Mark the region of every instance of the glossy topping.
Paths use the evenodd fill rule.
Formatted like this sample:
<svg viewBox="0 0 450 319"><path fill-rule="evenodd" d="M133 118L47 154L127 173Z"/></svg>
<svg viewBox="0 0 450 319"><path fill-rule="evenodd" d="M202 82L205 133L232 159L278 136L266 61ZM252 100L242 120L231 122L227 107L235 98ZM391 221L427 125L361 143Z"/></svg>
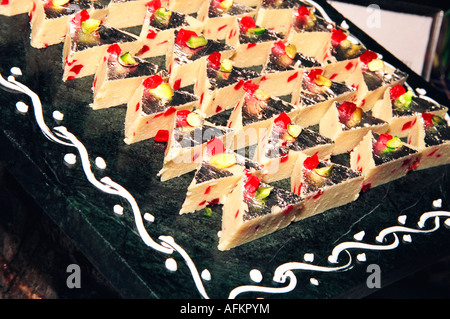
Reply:
<svg viewBox="0 0 450 319"><path fill-rule="evenodd" d="M225 14L233 16L240 15L248 13L252 11L252 9L243 4L236 2L232 0L211 0L208 13L208 17L211 18L223 16Z"/></svg>
<svg viewBox="0 0 450 319"><path fill-rule="evenodd" d="M297 51L297 47L282 40L280 40L275 42L271 50L271 53L265 70L270 71L279 71L296 68L302 68L319 67L321 64L313 58L305 56Z"/></svg>
<svg viewBox="0 0 450 319"><path fill-rule="evenodd" d="M431 113L422 113L421 116L424 122L425 134L425 145L427 146L438 145L450 141L450 128L445 120L439 116L435 115Z"/></svg>
<svg viewBox="0 0 450 319"><path fill-rule="evenodd" d="M197 100L197 96L181 90L173 90L168 83L164 81L160 75L156 74L145 79L142 83L144 90L141 103L142 107L142 111L146 114L150 114L162 112L169 112L170 107L182 105Z"/></svg>
<svg viewBox="0 0 450 319"><path fill-rule="evenodd" d="M265 150L265 156L271 158L283 156L288 154L289 150L298 151L302 151L318 145L329 144L333 144L332 140L319 134L310 129L302 127L293 123L288 115L283 112L279 116L274 119L273 129L267 143Z"/></svg>
<svg viewBox="0 0 450 319"><path fill-rule="evenodd" d="M240 30L239 39L240 43L253 43L267 41L275 41L280 39L281 37L271 30L265 28L261 26L257 26L253 17L249 16L246 16L239 19L239 26Z"/></svg>
<svg viewBox="0 0 450 319"><path fill-rule="evenodd" d="M230 50L233 48L225 43L217 42L219 41L208 40L202 35L197 35L197 33L193 31L181 28L180 30L175 31L175 60L179 63L187 63L198 58L211 55L212 53L226 50Z"/></svg>
<svg viewBox="0 0 450 319"><path fill-rule="evenodd" d="M117 43L112 45L107 48L107 64L106 80L114 80L128 78L132 77L149 76L157 73L159 69L157 65L147 61L135 57L128 52L122 52L120 47Z"/></svg>
<svg viewBox="0 0 450 319"><path fill-rule="evenodd" d="M402 142L397 136L393 136L389 134L382 134L378 135L375 133L373 133L374 137L373 146L373 153L376 166L392 160L398 158L411 154L415 153L417 152L405 146Z"/></svg>
<svg viewBox="0 0 450 319"><path fill-rule="evenodd" d="M339 61L355 58L359 56L363 53L365 49L363 48L362 44L358 43L354 43L348 39L348 35L341 29L332 28L332 32L331 39L332 49L333 47L332 53L335 58Z"/></svg>
<svg viewBox="0 0 450 319"><path fill-rule="evenodd" d="M357 106L357 105L351 102L344 102L338 106L339 117L339 121L348 127L353 127L360 123L363 115L364 113L362 109L358 107Z"/></svg>
<svg viewBox="0 0 450 319"><path fill-rule="evenodd" d="M413 90L406 90L406 88L401 85L396 85L391 88L389 92L392 105L393 109L393 114L399 116L406 115L410 115L416 113L424 113L443 109L443 107L427 99L415 96Z"/></svg>
<svg viewBox="0 0 450 319"><path fill-rule="evenodd" d="M58 18L62 16L72 15L73 14L90 8L99 9L103 8L103 6L100 2L96 1L84 0L49 0L44 3L44 11L47 18L52 19Z"/></svg>
<svg viewBox="0 0 450 319"><path fill-rule="evenodd" d="M217 88L221 88L232 84L241 81L248 81L259 76L257 72L249 69L237 67L234 66L232 60L228 59L221 60L221 54L218 52L214 52L207 58L207 75L211 85L211 89Z"/></svg>
<svg viewBox="0 0 450 319"><path fill-rule="evenodd" d="M136 38L117 29L104 26L100 20L91 18L86 9L76 14L70 22L70 34L73 38L72 47L73 51L86 49L94 46L136 41Z"/></svg>
<svg viewBox="0 0 450 319"><path fill-rule="evenodd" d="M300 6L294 13L293 25L294 29L298 32L309 31L316 31L329 32L332 27L329 23L326 22L323 18L316 16L313 8L304 6Z"/></svg>

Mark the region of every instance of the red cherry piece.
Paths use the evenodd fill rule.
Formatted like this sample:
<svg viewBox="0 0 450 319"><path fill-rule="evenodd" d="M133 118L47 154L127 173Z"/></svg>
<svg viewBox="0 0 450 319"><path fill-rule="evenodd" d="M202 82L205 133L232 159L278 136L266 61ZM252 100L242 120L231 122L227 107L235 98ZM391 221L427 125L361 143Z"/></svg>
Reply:
<svg viewBox="0 0 450 319"><path fill-rule="evenodd" d="M282 129L287 129L288 126L291 122L291 118L284 112L274 119L274 125Z"/></svg>
<svg viewBox="0 0 450 319"><path fill-rule="evenodd" d="M159 0L152 0L154 1L149 1L149 2L145 4L148 9L150 12L154 12L160 8L161 6L161 1Z"/></svg>
<svg viewBox="0 0 450 319"><path fill-rule="evenodd" d="M433 122L432 120L435 115L430 113L422 113L421 115L424 121L425 127L428 128L433 127Z"/></svg>
<svg viewBox="0 0 450 319"><path fill-rule="evenodd" d="M154 139L157 142L167 142L169 139L169 131L167 130L159 130L156 135Z"/></svg>
<svg viewBox="0 0 450 319"><path fill-rule="evenodd" d="M297 12L299 16L305 16L310 15L310 10L305 6L301 6L299 7Z"/></svg>
<svg viewBox="0 0 450 319"><path fill-rule="evenodd" d="M321 69L312 69L308 74L308 79L309 77L310 81L316 81L314 80L318 77L317 76L322 74L323 72L323 70Z"/></svg>
<svg viewBox="0 0 450 319"><path fill-rule="evenodd" d="M378 54L372 51L368 50L366 50L359 57L361 62L367 65L368 63L377 58L378 58Z"/></svg>
<svg viewBox="0 0 450 319"><path fill-rule="evenodd" d="M213 52L213 53L209 55L208 60L208 65L215 69L217 69L220 67L221 61L221 53L219 52Z"/></svg>
<svg viewBox="0 0 450 319"><path fill-rule="evenodd" d="M340 104L338 108L339 116L339 120L341 123L345 123L350 120L351 117L354 111L356 110L357 106L355 103L349 102L345 102L341 104Z"/></svg>
<svg viewBox="0 0 450 319"><path fill-rule="evenodd" d="M249 28L255 28L256 26L256 24L254 20L251 16L246 16L242 18L240 22L240 28L243 32L247 32Z"/></svg>
<svg viewBox="0 0 450 319"><path fill-rule="evenodd" d="M147 78L142 82L143 86L147 89L153 89L159 86L163 81L162 77L159 75L154 75Z"/></svg>
<svg viewBox="0 0 450 319"><path fill-rule="evenodd" d="M216 137L211 140L207 142L206 147L208 154L210 154L212 156L223 153L226 151L225 147L222 141Z"/></svg>
<svg viewBox="0 0 450 319"><path fill-rule="evenodd" d="M189 124L187 121L187 116L192 112L188 110L178 110L176 114L176 119L178 126L189 126Z"/></svg>
<svg viewBox="0 0 450 319"><path fill-rule="evenodd" d="M276 42L275 42L272 48L272 54L273 54L277 56L281 56L285 54L285 45L283 41L281 40Z"/></svg>
<svg viewBox="0 0 450 319"><path fill-rule="evenodd" d="M259 177L252 175L248 176L247 175L247 180L244 186L245 192L245 194L251 197L254 197L254 195L260 184L261 180Z"/></svg>
<svg viewBox="0 0 450 319"><path fill-rule="evenodd" d="M319 162L318 156L317 153L312 156L306 158L303 163L303 167L309 170L313 170L314 169L318 166Z"/></svg>
<svg viewBox="0 0 450 319"><path fill-rule="evenodd" d="M179 45L186 46L186 42L193 36L197 36L196 32L189 30L184 29L180 29L177 34L175 41L175 43Z"/></svg>
<svg viewBox="0 0 450 319"><path fill-rule="evenodd" d="M339 44L339 43L347 38L347 35L341 30L343 29L332 29L332 33L331 38L334 44Z"/></svg>
<svg viewBox="0 0 450 319"><path fill-rule="evenodd" d="M394 101L398 98L405 93L406 93L406 90L402 85L398 84L396 85L390 89L390 97L392 101Z"/></svg>
<svg viewBox="0 0 450 319"><path fill-rule="evenodd" d="M244 91L251 95L254 95L255 91L259 88L259 85L254 83L250 81L248 81L244 83L243 87Z"/></svg>
<svg viewBox="0 0 450 319"><path fill-rule="evenodd" d="M121 50L120 46L116 43L117 44L114 44L108 47L107 52L108 53L111 55L119 56L121 54Z"/></svg>
<svg viewBox="0 0 450 319"><path fill-rule="evenodd" d="M385 134L380 134L377 141L374 145L374 149L379 152L380 152L386 149L387 142L393 138L392 135L384 133Z"/></svg>
<svg viewBox="0 0 450 319"><path fill-rule="evenodd" d="M90 16L87 10L83 10L76 14L75 15L71 22L76 26L79 27L81 27L82 22L87 20L91 17Z"/></svg>

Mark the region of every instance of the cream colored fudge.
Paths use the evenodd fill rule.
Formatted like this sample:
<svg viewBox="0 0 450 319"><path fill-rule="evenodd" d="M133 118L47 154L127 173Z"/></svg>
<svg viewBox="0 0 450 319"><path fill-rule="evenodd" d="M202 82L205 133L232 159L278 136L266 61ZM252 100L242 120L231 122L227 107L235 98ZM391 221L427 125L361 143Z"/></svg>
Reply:
<svg viewBox="0 0 450 319"><path fill-rule="evenodd" d="M131 97L145 78L160 73L167 78L166 72L159 70L158 65L131 55L129 52L122 52L119 44L113 44L107 50L94 76L93 89L93 102L89 105L94 109L98 109L107 108L128 103Z"/></svg>
<svg viewBox="0 0 450 319"><path fill-rule="evenodd" d="M195 84L199 79L199 75L204 67L207 59L209 55L215 52L220 52L224 60L225 59L229 59L235 53L235 48L224 43L219 42L215 40L207 39L201 34L198 34L192 31L181 28L180 30L175 30L175 36L172 43L169 44L169 49L166 56L166 66L170 75L169 82L176 88L189 86ZM198 40L202 45L192 48L188 44L191 39ZM202 37L205 42L201 42Z"/></svg>
<svg viewBox="0 0 450 319"><path fill-rule="evenodd" d="M13 16L21 14L28 13L32 7L32 0L2 0L0 3L0 15L9 16Z"/></svg>
<svg viewBox="0 0 450 319"><path fill-rule="evenodd" d="M331 154L335 155L349 152L356 147L366 134L370 130L378 134L386 133L389 128L389 124L382 120L375 118L358 107L353 102L345 102L340 104L334 103L324 115L319 122L319 133L333 140L334 142L334 148Z"/></svg>
<svg viewBox="0 0 450 319"><path fill-rule="evenodd" d="M237 103L241 100L244 94L244 82L251 81L258 83L260 79L260 74L252 70L245 68L234 67L232 60L222 58L222 56L218 51L209 56L204 66L200 71L199 79L194 88L194 93L200 97L200 110L208 117L235 107Z"/></svg>
<svg viewBox="0 0 450 319"><path fill-rule="evenodd" d="M408 145L420 152L421 156L416 168L418 170L424 169L437 166L449 164L450 162L450 128L445 119L430 113L424 113L417 115L417 120L407 136Z"/></svg>
<svg viewBox="0 0 450 319"><path fill-rule="evenodd" d="M350 163L351 167L363 173L364 181L362 188L364 191L392 181L400 178L404 176L410 171L417 167L417 163L420 159L420 153L409 147L397 137L387 134L377 134L369 131L358 145L350 154ZM389 147L389 143L392 143L392 147Z"/></svg>
<svg viewBox="0 0 450 319"><path fill-rule="evenodd" d="M175 11L170 10L163 7L147 6L146 12L141 31L139 35L142 46L138 56L145 58L160 56L165 56L170 46L174 41L174 31L183 28L187 30L191 30L197 33L201 33L203 30L203 24L195 18L189 15Z"/></svg>
<svg viewBox="0 0 450 319"><path fill-rule="evenodd" d="M260 89L258 84L247 82L243 85L246 92L240 101L233 110L228 121L228 127L235 129L234 149L239 149L256 144L260 141L275 118L284 112L294 121L296 121L296 117L299 110L293 105L276 97L272 97L266 92Z"/></svg>
<svg viewBox="0 0 450 319"><path fill-rule="evenodd" d="M236 19L247 15L256 16L256 10L236 1L230 0L205 0L203 3L197 15L197 19L204 23L204 30L203 32L206 38L217 40L225 40L235 28Z"/></svg>
<svg viewBox="0 0 450 319"><path fill-rule="evenodd" d="M101 60L104 56L107 49L111 44L118 44L123 52L129 52L134 55L138 48L138 37L130 33L103 25L100 20L91 17L87 11L83 10L73 16L69 24L69 29L65 39L63 53L63 81L94 75Z"/></svg>
<svg viewBox="0 0 450 319"><path fill-rule="evenodd" d="M158 174L162 181L166 181L197 169L202 162L205 148L208 142L216 138L220 140L227 149L231 149L229 146L233 143L233 130L225 127L215 125L205 120L201 114L201 124L197 123L193 126L186 122L187 116L191 113L202 114L198 111L191 112L184 110L176 112L174 123L169 129L170 135L167 145L162 169Z"/></svg>
<svg viewBox="0 0 450 319"><path fill-rule="evenodd" d="M237 184L243 177L245 172L250 172L258 176L261 168L257 163L253 162L242 156L226 149L220 139L214 140L214 139L206 144L202 161L197 170L191 183L188 188L185 200L179 214L191 213L203 209L208 206L212 206L226 203L228 197ZM210 151L210 147L214 148L213 155Z"/></svg>
<svg viewBox="0 0 450 319"><path fill-rule="evenodd" d="M111 0L108 5L108 14L104 22L105 25L119 29L132 27L139 26L143 24L146 11L146 4L150 1L146 0Z"/></svg>
<svg viewBox="0 0 450 319"><path fill-rule="evenodd" d="M173 94L170 98L164 97L157 93L151 93L157 91L167 85L167 82L157 76L145 78L139 85L127 103L127 109L125 121L125 143L130 144L155 137L160 130L165 130L168 137L174 125L176 112L180 110L186 110L191 111L198 106L198 97L190 93L180 89L177 90L169 89Z"/></svg>
<svg viewBox="0 0 450 319"><path fill-rule="evenodd" d="M73 0L60 2L56 1L33 0L30 12L30 29L31 27L30 40L31 46L37 48L43 48L63 42L68 30L68 24L73 14L82 10L87 10L92 18L99 19L103 19L107 15L107 10L100 2L84 0Z"/></svg>
<svg viewBox="0 0 450 319"><path fill-rule="evenodd" d="M417 119L417 114L425 112L428 113L432 113L441 117L444 117L448 110L447 107L439 105L438 103L423 96L416 96L411 90L407 90L401 85L396 85L389 88L385 91L382 99L375 103L374 107L372 109L372 115L389 123L390 127L388 133L400 137L406 137L411 129L414 125Z"/></svg>
<svg viewBox="0 0 450 319"><path fill-rule="evenodd" d="M262 183L258 177L247 173L238 183L223 206L222 225L222 229L219 234L219 241L218 250L225 251L250 242L286 227L295 220L297 216L301 215L304 209L304 204L302 199L294 193L277 187L273 187L268 184Z"/></svg>
<svg viewBox="0 0 450 319"><path fill-rule="evenodd" d="M302 81L299 89L295 90L291 97L291 103L297 106L299 110L298 113L296 123L304 127L307 127L319 124L320 120L329 109L335 102L342 103L351 99L356 94L356 90L353 88L344 84L334 81L322 75L323 69L319 68L315 68L303 73Z"/></svg>
<svg viewBox="0 0 450 319"><path fill-rule="evenodd" d="M327 210L347 204L357 199L361 190L361 186L363 182L363 176L360 172L348 167L328 161L319 160L317 155L310 156L300 153L299 155L291 177L291 191L304 199L304 210L296 219L296 221L321 213Z"/></svg>
<svg viewBox="0 0 450 319"><path fill-rule="evenodd" d="M282 112L271 124L267 132L258 143L254 156L254 160L263 165L263 181L267 183L284 179L291 177L299 152L310 156L317 154L319 158L324 159L330 156L334 148L334 142L330 139L308 128L303 128L292 121L290 117Z"/></svg>

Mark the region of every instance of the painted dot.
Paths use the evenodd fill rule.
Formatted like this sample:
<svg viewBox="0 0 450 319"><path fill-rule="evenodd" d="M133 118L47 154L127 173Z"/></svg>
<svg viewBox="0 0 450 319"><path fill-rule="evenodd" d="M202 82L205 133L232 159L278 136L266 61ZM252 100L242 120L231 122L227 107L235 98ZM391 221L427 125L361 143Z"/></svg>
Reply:
<svg viewBox="0 0 450 319"><path fill-rule="evenodd" d="M319 281L315 278L310 278L310 283L313 285L318 286L319 285Z"/></svg>
<svg viewBox="0 0 450 319"><path fill-rule="evenodd" d="M74 165L76 162L76 155L72 153L69 153L65 155L64 158L65 163L69 165Z"/></svg>
<svg viewBox="0 0 450 319"><path fill-rule="evenodd" d="M10 70L10 73L15 76L21 76L22 74L22 72L20 68L16 67L12 67Z"/></svg>
<svg viewBox="0 0 450 319"><path fill-rule="evenodd" d="M365 253L361 253L357 255L357 260L360 262L365 262L367 260L366 255Z"/></svg>
<svg viewBox="0 0 450 319"><path fill-rule="evenodd" d="M411 235L407 234L402 237L403 241L403 242L407 243L411 243L412 242L412 238Z"/></svg>
<svg viewBox="0 0 450 319"><path fill-rule="evenodd" d="M53 118L57 121L62 121L64 117L64 114L59 111L55 110L57 111L54 111L52 115L53 115Z"/></svg>
<svg viewBox="0 0 450 319"><path fill-rule="evenodd" d="M398 217L398 222L403 225L406 223L407 216L406 215L402 215Z"/></svg>
<svg viewBox="0 0 450 319"><path fill-rule="evenodd" d="M365 232L363 231L361 231L359 232L353 236L355 240L360 241L364 238L365 234Z"/></svg>
<svg viewBox="0 0 450 319"><path fill-rule="evenodd" d="M106 167L106 163L103 158L99 157L98 156L95 160L95 165L100 169L105 169Z"/></svg>
<svg viewBox="0 0 450 319"><path fill-rule="evenodd" d="M26 113L28 110L28 105L23 102L20 101L16 103L16 108L19 112L24 113Z"/></svg>
<svg viewBox="0 0 450 319"><path fill-rule="evenodd" d="M177 262L172 258L168 258L167 260L166 258L165 264L166 268L171 271L176 271L177 269Z"/></svg>
<svg viewBox="0 0 450 319"><path fill-rule="evenodd" d="M150 222L154 222L155 219L154 216L149 213L145 213L143 217L144 217L144 219Z"/></svg>
<svg viewBox="0 0 450 319"><path fill-rule="evenodd" d="M312 253L305 253L304 256L304 261L307 262L313 262L314 260L314 254Z"/></svg>
<svg viewBox="0 0 450 319"><path fill-rule="evenodd" d="M433 205L434 208L441 208L442 206L442 199L438 199L434 200L432 205Z"/></svg>
<svg viewBox="0 0 450 319"><path fill-rule="evenodd" d="M201 274L201 278L207 281L210 281L211 279L211 275L209 271L210 270L204 269Z"/></svg>
<svg viewBox="0 0 450 319"><path fill-rule="evenodd" d="M113 208L114 213L118 214L119 215L123 215L123 210L124 210L122 206L117 204L117 206L116 204Z"/></svg>
<svg viewBox="0 0 450 319"><path fill-rule="evenodd" d="M254 269L250 271L250 277L252 281L257 282L258 282L258 283L262 281L262 274L259 270L255 269Z"/></svg>

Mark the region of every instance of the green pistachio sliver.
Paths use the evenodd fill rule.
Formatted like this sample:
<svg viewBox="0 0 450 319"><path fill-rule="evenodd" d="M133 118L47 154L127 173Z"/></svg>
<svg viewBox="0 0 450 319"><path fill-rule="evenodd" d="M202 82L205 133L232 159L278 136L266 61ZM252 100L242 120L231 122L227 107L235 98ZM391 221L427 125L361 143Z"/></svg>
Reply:
<svg viewBox="0 0 450 319"><path fill-rule="evenodd" d="M228 59L224 59L221 63L220 67L220 71L227 72L231 72L233 67L232 61Z"/></svg>
<svg viewBox="0 0 450 319"><path fill-rule="evenodd" d="M413 92L409 90L398 98L398 99L395 100L394 104L396 107L403 108L409 108L412 101L413 93Z"/></svg>
<svg viewBox="0 0 450 319"><path fill-rule="evenodd" d="M267 186L262 186L258 188L255 193L255 198L259 199L263 199L267 198L270 194L272 190L275 187Z"/></svg>
<svg viewBox="0 0 450 319"><path fill-rule="evenodd" d="M198 48L207 44L207 39L203 36L193 36L189 38L189 39L186 43L190 48L194 49Z"/></svg>
<svg viewBox="0 0 450 319"><path fill-rule="evenodd" d="M394 137L388 141L387 141L386 145L387 147L387 151L393 151L402 145L402 141L396 136Z"/></svg>
<svg viewBox="0 0 450 319"><path fill-rule="evenodd" d="M255 35L259 35L265 32L265 27L257 27L255 28L249 28L247 32Z"/></svg>
<svg viewBox="0 0 450 319"><path fill-rule="evenodd" d="M209 207L205 207L205 211L204 216L208 216L208 217L212 216L212 209Z"/></svg>
<svg viewBox="0 0 450 319"><path fill-rule="evenodd" d="M329 177L331 175L333 168L334 165L329 165L331 166L325 166L320 168L316 168L315 167L314 172L320 176L325 177Z"/></svg>
<svg viewBox="0 0 450 319"><path fill-rule="evenodd" d="M83 33L90 33L97 29L100 26L101 22L100 20L90 18L84 21L83 21L81 25Z"/></svg>

